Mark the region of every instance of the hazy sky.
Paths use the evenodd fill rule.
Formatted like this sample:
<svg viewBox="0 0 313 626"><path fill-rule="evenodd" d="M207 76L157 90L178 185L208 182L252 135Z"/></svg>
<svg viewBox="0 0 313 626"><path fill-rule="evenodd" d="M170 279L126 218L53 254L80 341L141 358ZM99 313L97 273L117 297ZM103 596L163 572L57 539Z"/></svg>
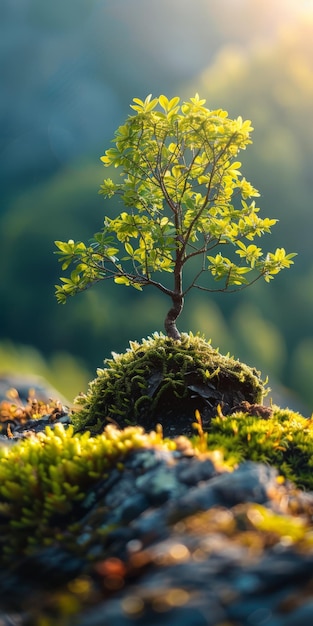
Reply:
<svg viewBox="0 0 313 626"><path fill-rule="evenodd" d="M197 0L84 0L56 0L46 3L41 0L2 0L0 7L0 61L1 83L0 114L0 153L3 165L0 175L0 182L4 191L15 190L18 184L29 185L36 184L49 173L85 154L98 154L127 112L129 103L134 96L144 97L149 93L175 95L182 92L184 83L197 82L197 77L215 62L216 57L224 46L237 46L245 55L259 41L270 42L285 25L293 22L296 14L305 9L312 14L313 0Z"/></svg>

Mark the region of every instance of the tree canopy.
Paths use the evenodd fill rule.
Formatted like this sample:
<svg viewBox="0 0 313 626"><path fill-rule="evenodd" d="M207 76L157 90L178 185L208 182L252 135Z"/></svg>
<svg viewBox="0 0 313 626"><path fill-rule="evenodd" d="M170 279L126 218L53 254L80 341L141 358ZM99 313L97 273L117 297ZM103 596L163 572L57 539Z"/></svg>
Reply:
<svg viewBox="0 0 313 626"><path fill-rule="evenodd" d="M240 172L241 164L237 159L238 153L251 143L252 122L240 118L230 120L227 111L206 109L205 100L196 95L182 105L178 96L170 100L164 95L154 99L150 94L144 101L135 97L131 106L135 112L116 131L113 148L108 149L101 158L105 166L119 168L122 181L117 183L111 178L105 178L99 192L107 198L116 197L122 201L123 209L115 218L105 217L103 227L87 245L81 241L56 241L63 271L74 263L70 276L61 278L62 284L56 286L57 300L63 304L69 296L89 287L96 282L111 279L118 283L141 290L147 286L153 286L171 298L172 306L166 315L165 326L168 336L178 339L180 335L176 327L176 320L183 307L185 295L193 288L209 291L233 291L246 287L262 277L268 282L282 269L290 267L294 254L286 254L284 247L264 254L261 248L251 242L269 232L277 220L259 216L255 200L260 194ZM174 275L171 284L161 274L165 272ZM193 268L185 282L187 264Z"/></svg>

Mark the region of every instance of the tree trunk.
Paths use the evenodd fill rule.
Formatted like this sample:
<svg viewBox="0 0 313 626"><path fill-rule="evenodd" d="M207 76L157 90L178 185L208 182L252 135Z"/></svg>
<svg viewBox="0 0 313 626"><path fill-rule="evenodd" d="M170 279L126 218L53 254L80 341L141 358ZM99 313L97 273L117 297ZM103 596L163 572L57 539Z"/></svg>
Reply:
<svg viewBox="0 0 313 626"><path fill-rule="evenodd" d="M168 312L164 324L166 332L168 337L178 341L181 337L181 336L176 326L176 320L180 314L183 308L184 302L184 298L180 295L175 295L177 296L172 296L173 306Z"/></svg>

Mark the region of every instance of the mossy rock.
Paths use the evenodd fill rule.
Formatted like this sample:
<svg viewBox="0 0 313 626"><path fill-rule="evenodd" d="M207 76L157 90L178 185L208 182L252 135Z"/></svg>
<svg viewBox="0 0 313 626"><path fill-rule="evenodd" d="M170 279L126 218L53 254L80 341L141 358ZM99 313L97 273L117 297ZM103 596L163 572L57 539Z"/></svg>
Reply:
<svg viewBox="0 0 313 626"><path fill-rule="evenodd" d="M103 433L91 437L88 432L75 434L72 426L66 427L57 423L54 428L46 427L46 431L0 447L0 515L1 521L0 544L0 569L14 558L30 555L39 549L57 544L76 554L81 554L81 548L76 542L76 535L81 532L80 521L96 501L92 492L115 471L115 477L124 471L124 464L129 455L139 450L146 451L153 449L164 455L172 452L185 454L188 459L198 459L200 463L210 458L217 473L230 472L244 461L251 461L275 467L279 473L278 485L290 481L300 489L313 491L313 419L308 419L288 409L273 407L269 416L265 417L252 413L256 405L252 405L250 413L239 411L225 417L222 413L211 419L208 433L203 432L200 419L198 431L190 438L165 439L161 432L146 433L142 427L130 426L122 430L108 424ZM301 514L299 507L294 502L294 514ZM105 517L105 510L99 513ZM296 488L292 493L296 498Z"/></svg>
<svg viewBox="0 0 313 626"><path fill-rule="evenodd" d="M122 469L122 463L130 451L146 447L162 445L164 449L176 448L173 441L164 441L161 433L146 434L140 427L129 427L121 431L109 424L102 434L92 437L87 433L74 435L72 424L66 428L58 422L53 429L48 425L44 431L0 447L0 565L15 556L30 554L39 547L52 545L57 541L72 543L67 531L70 527L74 533L71 523L82 517L81 503L92 486L105 478L114 467ZM62 528L66 536L58 535Z"/></svg>
<svg viewBox="0 0 313 626"><path fill-rule="evenodd" d="M200 411L203 428L207 430L211 420L215 416L219 405L224 415L229 414L244 401L251 403L261 403L266 392L259 373L254 369L229 356L223 356L203 338L189 334L183 334L180 341L175 341L161 334L156 334L140 343L130 341L130 348L123 354L112 354L113 358L105 360L105 369L98 369L97 376L90 384L87 393L78 397L76 401L78 410L72 418L76 433L88 430L93 434L101 432L107 423L115 423L120 427L137 424L143 426L146 431L154 430L161 423L165 437L174 437L181 434L189 435L195 432L193 426L196 411Z"/></svg>
<svg viewBox="0 0 313 626"><path fill-rule="evenodd" d="M260 572L274 569L276 556L299 571L299 559L305 571L301 580L311 575L312 543L312 494L300 490L313 490L313 420L277 406L266 407L260 404L265 391L258 372L227 356L223 356L202 338L185 335L179 343L157 334L141 343L132 343L125 354L113 356L91 384L88 393L80 399L81 410L74 417L76 432L73 425L60 423L63 418L59 414L43 433L33 430L35 418L27 422L27 431L16 435L9 430L6 438L3 434L0 447L0 584L2 609L27 614L27 623L71 626L72 623L89 623L89 610L108 609L111 593L129 594L128 582L136 580L145 590L145 572L156 565L146 560L151 543L155 546L159 540L162 552L156 552L162 571L155 569L156 580L172 580L158 555L164 551L164 538L169 536L175 545L200 546L201 561L199 565L203 579L203 555L209 561L208 571L212 571L211 541L216 537L219 556L235 553L236 575L255 576L255 563L260 559ZM123 589L112 587L111 565L121 567ZM137 551L128 571L127 545L142 546L143 561ZM158 539L155 520L166 519ZM242 548L242 567L238 569L238 549ZM213 489L209 499L202 498L205 489ZM142 425L124 427L128 420ZM191 431L192 437L173 437ZM177 584L177 556L173 584ZM138 535L129 534L130 528L137 529ZM162 423L162 428L152 429L153 424ZM277 575L283 587L278 563Z"/></svg>

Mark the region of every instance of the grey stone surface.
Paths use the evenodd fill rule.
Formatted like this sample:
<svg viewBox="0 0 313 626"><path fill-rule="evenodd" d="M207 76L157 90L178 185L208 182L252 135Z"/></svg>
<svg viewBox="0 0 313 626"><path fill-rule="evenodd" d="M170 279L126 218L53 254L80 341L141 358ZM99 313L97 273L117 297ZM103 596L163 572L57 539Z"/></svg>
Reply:
<svg viewBox="0 0 313 626"><path fill-rule="evenodd" d="M313 509L313 494L296 490L292 484L277 481L277 470L264 464L245 462L232 472L220 471L209 459L192 457L188 449L173 452L151 448L132 451L120 469L115 469L91 488L83 501L71 515L71 519L58 517L59 528L66 528L75 520L75 541L65 548L57 543L41 549L0 572L0 607L3 611L3 624L29 626L39 607L48 617L51 606L43 598L68 588L72 580L87 578L97 599L93 606L82 606L79 614L65 622L66 626L223 626L297 626L313 624L313 550L302 548L283 535L268 534L266 542L249 521L249 507L257 505L281 517L282 521L295 510L304 522L310 523ZM109 572L111 566L120 568L123 574L115 579Z"/></svg>

